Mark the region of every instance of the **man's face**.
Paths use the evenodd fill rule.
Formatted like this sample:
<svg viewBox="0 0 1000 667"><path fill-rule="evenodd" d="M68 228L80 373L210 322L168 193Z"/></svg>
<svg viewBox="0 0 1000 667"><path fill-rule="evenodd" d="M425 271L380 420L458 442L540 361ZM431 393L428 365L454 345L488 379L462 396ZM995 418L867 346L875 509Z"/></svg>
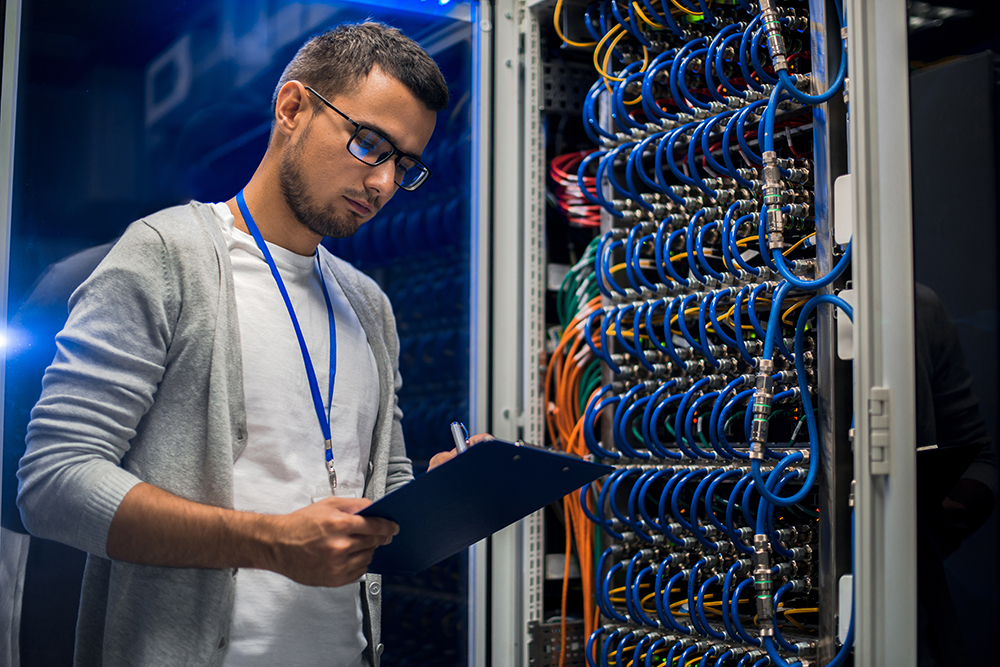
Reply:
<svg viewBox="0 0 1000 667"><path fill-rule="evenodd" d="M350 236L395 194L396 156L377 166L371 166L360 161L348 152L347 144L355 128L350 122L324 105L311 100L312 115L282 154L280 169L280 184L288 206L301 223L316 234L338 238ZM375 67L354 91L334 97L329 101L356 122L376 130L392 142L402 152L419 157L429 141L436 122L436 113L428 109L404 84Z"/></svg>

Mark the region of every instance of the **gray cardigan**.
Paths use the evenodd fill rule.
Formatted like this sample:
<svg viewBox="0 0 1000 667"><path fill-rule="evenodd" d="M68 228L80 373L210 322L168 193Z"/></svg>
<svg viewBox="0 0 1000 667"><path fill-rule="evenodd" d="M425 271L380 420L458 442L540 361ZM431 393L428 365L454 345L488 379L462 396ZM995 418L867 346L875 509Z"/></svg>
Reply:
<svg viewBox="0 0 1000 667"><path fill-rule="evenodd" d="M43 390L28 427L27 450L20 465L18 502L26 528L36 536L57 540L88 552L77 631L76 663L80 665L220 665L224 657L234 601L236 571L143 566L108 559L105 549L110 522L124 495L141 480L189 500L229 508L233 506L232 465L247 440L239 333L231 267L226 243L209 206L195 203L168 209L133 223L88 280L71 296L69 321L57 338L57 355L43 378ZM410 461L406 459L396 395L401 385L395 322L388 299L371 279L335 257L329 266L359 318L377 362L381 399L373 437L365 498L376 499L413 478ZM371 664L378 667L381 580L369 574L364 596Z"/></svg>

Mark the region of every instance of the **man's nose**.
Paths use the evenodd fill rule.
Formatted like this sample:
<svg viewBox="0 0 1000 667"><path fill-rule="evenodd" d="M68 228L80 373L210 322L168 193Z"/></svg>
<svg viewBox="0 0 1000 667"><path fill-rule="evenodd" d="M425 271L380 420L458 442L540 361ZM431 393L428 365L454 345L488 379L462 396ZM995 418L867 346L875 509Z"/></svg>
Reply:
<svg viewBox="0 0 1000 667"><path fill-rule="evenodd" d="M367 188L374 190L387 197L392 195L395 191L396 187L395 182L396 165L395 160L389 159L381 164L373 166L365 180L365 184Z"/></svg>

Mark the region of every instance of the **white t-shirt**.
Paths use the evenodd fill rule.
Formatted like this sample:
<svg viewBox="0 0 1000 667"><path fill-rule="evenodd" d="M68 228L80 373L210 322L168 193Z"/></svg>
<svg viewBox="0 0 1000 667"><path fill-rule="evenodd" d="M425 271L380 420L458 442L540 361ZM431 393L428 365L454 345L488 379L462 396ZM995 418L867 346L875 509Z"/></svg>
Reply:
<svg viewBox="0 0 1000 667"><path fill-rule="evenodd" d="M248 427L247 444L234 464L234 503L237 510L281 515L306 506L315 499L331 495L325 464L324 439L315 410L300 349L287 309L268 266L251 236L234 227L235 220L225 203L213 205L230 251L240 330ZM305 257L273 244L268 245L291 300L307 346L330 421L339 496L362 497L379 397L377 366L360 321L324 261L324 278L335 313L337 348L333 407L327 406L329 367L329 319L315 256ZM354 584L335 589L304 586L269 571L242 569L237 576L235 608L225 666L322 665L360 666L365 645L359 586ZM328 252L320 245L321 257Z"/></svg>

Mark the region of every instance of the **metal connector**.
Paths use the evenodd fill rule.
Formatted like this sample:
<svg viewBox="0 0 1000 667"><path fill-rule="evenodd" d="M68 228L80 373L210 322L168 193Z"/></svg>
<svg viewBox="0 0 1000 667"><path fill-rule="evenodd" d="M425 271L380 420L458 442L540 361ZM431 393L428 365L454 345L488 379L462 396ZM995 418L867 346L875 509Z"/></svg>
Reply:
<svg viewBox="0 0 1000 667"><path fill-rule="evenodd" d="M773 582L769 559L770 553L768 537L757 533L754 537L754 558L755 568L753 574L757 602L758 622L762 628L774 618L773 591Z"/></svg>

